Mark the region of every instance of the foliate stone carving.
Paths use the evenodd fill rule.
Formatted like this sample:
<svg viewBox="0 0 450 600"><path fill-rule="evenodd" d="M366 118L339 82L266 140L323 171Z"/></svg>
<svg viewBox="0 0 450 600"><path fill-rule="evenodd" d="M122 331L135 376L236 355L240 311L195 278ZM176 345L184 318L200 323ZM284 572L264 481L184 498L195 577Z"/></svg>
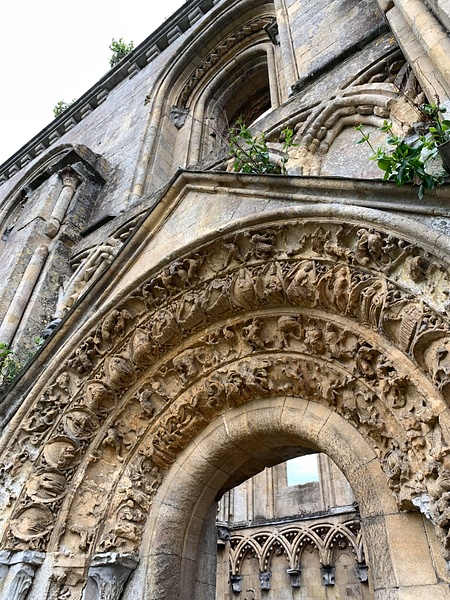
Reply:
<svg viewBox="0 0 450 600"><path fill-rule="evenodd" d="M23 600L27 596L28 592L32 585L36 569L43 563L45 556L43 553L34 551L16 552L0 551L0 565L4 566L4 574L0 578L4 580L1 590L1 597L8 600Z"/></svg>

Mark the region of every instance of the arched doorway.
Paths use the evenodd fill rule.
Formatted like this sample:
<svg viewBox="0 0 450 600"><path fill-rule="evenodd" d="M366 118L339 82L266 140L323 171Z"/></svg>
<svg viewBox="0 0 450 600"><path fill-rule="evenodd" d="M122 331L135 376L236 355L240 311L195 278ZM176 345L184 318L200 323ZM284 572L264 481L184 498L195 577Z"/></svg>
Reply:
<svg viewBox="0 0 450 600"><path fill-rule="evenodd" d="M196 598L215 599L214 578L208 582L208 575L213 576L214 555L208 549L206 534L211 526L210 509L224 489L266 465L299 453L299 447L306 452L320 450L326 452L342 470L352 485L360 507L369 564L374 583L375 599L430 597L438 587L433 565L435 558L430 551L422 517L418 514L399 513L375 454L362 437L348 422L325 407L298 398L277 397L253 402L249 405L237 408L211 423L182 454L171 468L155 499L144 540L149 550L146 572L147 599L176 597L181 599ZM406 548L415 548L414 553L406 552ZM447 591L442 584L443 599ZM396 596L398 588L402 595Z"/></svg>

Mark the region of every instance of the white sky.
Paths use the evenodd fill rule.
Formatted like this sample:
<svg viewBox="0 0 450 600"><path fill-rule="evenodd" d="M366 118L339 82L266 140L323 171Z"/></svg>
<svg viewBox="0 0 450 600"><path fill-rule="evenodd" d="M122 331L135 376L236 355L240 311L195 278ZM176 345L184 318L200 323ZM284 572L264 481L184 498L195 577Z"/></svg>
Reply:
<svg viewBox="0 0 450 600"><path fill-rule="evenodd" d="M53 108L59 100L69 101L79 97L91 87L108 71L111 52L109 48L112 38L134 43L135 47L153 32L163 21L184 4L184 0L76 0L70 3L59 0L24 0L20 2L5 2L1 9L0 34L2 53L2 66L0 100L0 165L53 120Z"/></svg>

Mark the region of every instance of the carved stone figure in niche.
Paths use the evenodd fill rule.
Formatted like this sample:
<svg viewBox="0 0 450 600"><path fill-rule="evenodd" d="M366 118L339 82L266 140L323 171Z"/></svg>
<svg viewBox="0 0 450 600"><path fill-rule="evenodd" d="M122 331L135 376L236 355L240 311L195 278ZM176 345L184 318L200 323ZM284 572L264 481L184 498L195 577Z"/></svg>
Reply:
<svg viewBox="0 0 450 600"><path fill-rule="evenodd" d="M354 256L356 261L363 266L367 266L371 261L376 262L381 259L383 251L383 240L379 232L372 229L367 230L367 229L362 228L357 231L358 239L356 245Z"/></svg>
<svg viewBox="0 0 450 600"><path fill-rule="evenodd" d="M258 297L261 302L271 305L283 304L285 301L285 289L282 269L278 262L272 262L264 268L262 274L257 278L256 287Z"/></svg>
<svg viewBox="0 0 450 600"><path fill-rule="evenodd" d="M154 364L159 356L159 348L155 341L148 332L142 329L137 329L134 333L131 342L131 352L134 363L141 368Z"/></svg>
<svg viewBox="0 0 450 600"><path fill-rule="evenodd" d="M20 540L27 541L42 537L52 529L54 525L54 519L50 510L44 506L37 504L33 504L22 509L12 517L10 525L13 535Z"/></svg>
<svg viewBox="0 0 450 600"><path fill-rule="evenodd" d="M169 290L177 291L185 289L191 285L198 274L204 261L204 256L196 254L194 256L171 263L161 274L161 279L164 286Z"/></svg>
<svg viewBox="0 0 450 600"><path fill-rule="evenodd" d="M108 447L112 447L116 454L118 462L123 462L124 458L122 454L124 447L128 448L133 444L125 442L124 437L119 432L116 428L110 427L112 428L108 428L106 435L102 442L102 446Z"/></svg>
<svg viewBox="0 0 450 600"><path fill-rule="evenodd" d="M222 279L215 279L208 285L203 302L202 307L205 313L215 318L219 318L228 312L231 308L229 297L229 291L231 282L227 277Z"/></svg>
<svg viewBox="0 0 450 600"><path fill-rule="evenodd" d="M326 351L326 346L322 327L312 319L308 325L305 329L305 336L304 340L307 347L310 352L318 356L323 356Z"/></svg>
<svg viewBox="0 0 450 600"><path fill-rule="evenodd" d="M396 370L390 361L380 356L376 365L376 369L378 376L383 397L387 404L393 408L401 408L405 406L407 401L407 393L409 381L408 377L399 377Z"/></svg>
<svg viewBox="0 0 450 600"><path fill-rule="evenodd" d="M328 239L324 242L323 249L325 253L336 258L341 259L348 260L352 253L350 249L345 244L346 233L343 227L340 227L338 231L335 234L335 239Z"/></svg>
<svg viewBox="0 0 450 600"><path fill-rule="evenodd" d="M430 263L422 256L417 256L415 257L408 257L406 261L406 265L408 273L411 278L414 282L418 283L424 280L429 271L431 267Z"/></svg>
<svg viewBox="0 0 450 600"><path fill-rule="evenodd" d="M92 359L97 356L101 356L101 353L97 345L97 341L91 336L84 341L82 343L76 351L74 357L67 361L67 366L76 370L81 375L91 372L94 365Z"/></svg>
<svg viewBox="0 0 450 600"><path fill-rule="evenodd" d="M196 376L199 370L199 365L196 360L196 349L187 349L177 356L173 358L172 362L175 369L180 378L182 384L184 384L191 378Z"/></svg>
<svg viewBox="0 0 450 600"><path fill-rule="evenodd" d="M248 248L245 258L246 260L251 259L262 260L260 259L266 260L272 257L276 252L276 241L277 231L274 229L270 228L262 232L252 234L248 233L244 234L244 237L249 237Z"/></svg>
<svg viewBox="0 0 450 600"><path fill-rule="evenodd" d="M161 305L168 297L169 293L168 291L162 283L160 277L155 277L147 283L143 285L142 290L142 294L146 301L149 308L154 308Z"/></svg>
<svg viewBox="0 0 450 600"><path fill-rule="evenodd" d="M356 355L356 367L360 374L368 379L372 379L376 377L377 373L377 362L380 355L378 350L365 344L360 347Z"/></svg>
<svg viewBox="0 0 450 600"><path fill-rule="evenodd" d="M67 435L75 439L86 440L94 436L99 426L99 422L95 414L88 410L80 408L76 410L72 410L63 417L63 421L65 432Z"/></svg>
<svg viewBox="0 0 450 600"><path fill-rule="evenodd" d="M100 327L101 340L111 346L112 342L118 337L120 337L125 334L127 321L132 320L133 317L126 308L121 310L113 310L103 321Z"/></svg>
<svg viewBox="0 0 450 600"><path fill-rule="evenodd" d="M30 498L38 502L52 502L64 496L66 489L66 481L65 476L55 470L46 470L32 473L26 484L26 489Z"/></svg>
<svg viewBox="0 0 450 600"><path fill-rule="evenodd" d="M383 464L385 472L388 478L388 482L390 487L395 493L399 493L403 485L409 481L411 476L411 468L407 456L399 449L388 451L383 460Z"/></svg>
<svg viewBox="0 0 450 600"><path fill-rule="evenodd" d="M161 410L170 398L160 381L152 381L147 384L147 387L140 392L138 400L145 413L149 416L153 416L154 412Z"/></svg>
<svg viewBox="0 0 450 600"><path fill-rule="evenodd" d="M86 384L86 395L85 402L86 406L94 412L100 415L108 414L115 406L117 398L116 393L111 389L107 387L101 381L91 381Z"/></svg>
<svg viewBox="0 0 450 600"><path fill-rule="evenodd" d="M317 275L315 263L311 261L303 261L299 263L299 265L294 267L292 271L288 274L288 278L292 278L290 283L286 291L286 295L291 303L301 305L306 304L312 306L316 304L317 282Z"/></svg>
<svg viewBox="0 0 450 600"><path fill-rule="evenodd" d="M162 345L175 343L180 337L180 332L178 322L175 314L169 310L163 309L156 313L153 319L151 330L151 334L156 341L157 342Z"/></svg>
<svg viewBox="0 0 450 600"><path fill-rule="evenodd" d="M327 322L325 326L324 334L323 334L327 350L328 353L333 357L340 359L348 358L349 359L354 357L357 351L358 345L358 339L352 332L344 331L331 322Z"/></svg>
<svg viewBox="0 0 450 600"><path fill-rule="evenodd" d="M324 276L321 277L318 285L320 294L320 301L325 307L334 306L342 313L346 312L348 303L351 277L350 269L346 266L338 266L326 272Z"/></svg>
<svg viewBox="0 0 450 600"><path fill-rule="evenodd" d="M245 341L255 350L260 349L266 349L271 346L273 340L268 340L264 335L263 331L264 327L264 323L259 319L252 319L243 327L242 332L242 336Z"/></svg>
<svg viewBox="0 0 450 600"><path fill-rule="evenodd" d="M257 299L253 279L253 275L249 269L241 268L233 280L230 288L231 298L234 304L239 307L249 310L257 306Z"/></svg>
<svg viewBox="0 0 450 600"><path fill-rule="evenodd" d="M115 356L107 359L105 366L105 370L110 383L113 388L119 390L131 385L136 380L136 374L133 365L129 359L119 356Z"/></svg>
<svg viewBox="0 0 450 600"><path fill-rule="evenodd" d="M44 457L48 464L55 469L64 470L71 468L79 464L81 457L81 452L79 446L69 438L61 436L53 439L48 442L44 448Z"/></svg>
<svg viewBox="0 0 450 600"><path fill-rule="evenodd" d="M179 325L182 331L187 332L191 331L200 325L205 323L205 314L202 306L203 302L203 295L196 291L189 291L184 294L177 304L176 315Z"/></svg>
<svg viewBox="0 0 450 600"><path fill-rule="evenodd" d="M286 315L284 315L278 318L278 330L281 336L281 341L282 347L287 348L291 347L292 344L296 342L302 342L305 336L305 332L301 317L293 317Z"/></svg>

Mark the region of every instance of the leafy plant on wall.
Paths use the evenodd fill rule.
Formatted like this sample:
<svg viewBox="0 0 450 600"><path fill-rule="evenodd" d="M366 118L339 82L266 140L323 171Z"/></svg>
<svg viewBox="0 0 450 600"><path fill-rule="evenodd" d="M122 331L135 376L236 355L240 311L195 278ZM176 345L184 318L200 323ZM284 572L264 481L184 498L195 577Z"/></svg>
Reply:
<svg viewBox="0 0 450 600"><path fill-rule="evenodd" d="M246 125L241 116L233 128L229 131L228 148L230 154L233 161L233 168L234 172L265 174L286 174L286 164L289 158L287 153L289 148L297 145L293 143L294 133L292 129L286 128L281 131L281 138L283 143L281 156L275 153L268 147L264 132L254 137Z"/></svg>
<svg viewBox="0 0 450 600"><path fill-rule="evenodd" d="M415 107L419 112L421 119L413 133L405 137L394 134L391 122L385 121L379 129L386 134L386 147L373 147L370 138L371 133L365 132L361 123L356 128L363 136L355 143L362 144L368 144L372 152L370 159L376 161L379 168L384 172L383 179L393 181L400 186L407 183L411 183L419 186L418 193L419 199L423 198L425 190L431 190L435 187L443 184L450 172L450 160L446 158L450 143L450 121L441 118L447 108L440 106L438 98L436 103L424 104Z"/></svg>
<svg viewBox="0 0 450 600"><path fill-rule="evenodd" d="M110 66L113 67L117 65L122 59L134 49L134 45L133 40L128 44L121 38L117 41L113 38L109 48L112 52L112 55L110 59Z"/></svg>

